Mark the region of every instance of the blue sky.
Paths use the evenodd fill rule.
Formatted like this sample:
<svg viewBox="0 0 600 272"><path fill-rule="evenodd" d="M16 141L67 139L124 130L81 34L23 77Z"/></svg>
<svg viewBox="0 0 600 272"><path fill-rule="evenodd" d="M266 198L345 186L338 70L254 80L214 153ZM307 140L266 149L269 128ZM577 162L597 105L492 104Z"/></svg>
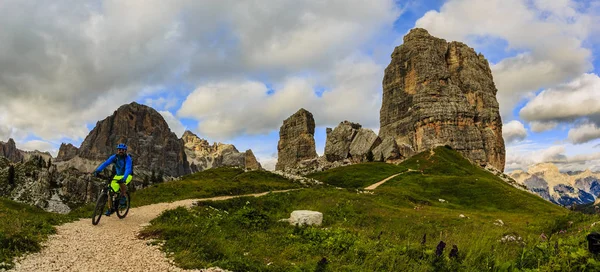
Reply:
<svg viewBox="0 0 600 272"><path fill-rule="evenodd" d="M451 41L462 41L485 55L491 66L498 92L507 150L506 170L523 169L534 163L555 162L562 171L590 168L600 172L600 56L600 1L542 0L465 0L397 1L393 0L267 1L249 3L229 0L204 2L118 1L106 0L73 4L58 2L43 7L32 1L8 1L0 12L0 37L7 42L0 50L0 92L8 98L0 100L0 142L12 137L21 149L57 152L61 142L79 145L98 120L106 118L119 106L134 101L151 106L163 114L173 131L180 135L187 129L208 140L232 143L240 150L252 149L263 164L270 168L276 163L278 132L283 120L302 107L312 112L317 125L315 139L318 154L324 153L325 129L347 119L378 131L383 72L394 48L402 43L402 37L413 27L425 27L432 35ZM21 16L24 10L34 16Z"/></svg>

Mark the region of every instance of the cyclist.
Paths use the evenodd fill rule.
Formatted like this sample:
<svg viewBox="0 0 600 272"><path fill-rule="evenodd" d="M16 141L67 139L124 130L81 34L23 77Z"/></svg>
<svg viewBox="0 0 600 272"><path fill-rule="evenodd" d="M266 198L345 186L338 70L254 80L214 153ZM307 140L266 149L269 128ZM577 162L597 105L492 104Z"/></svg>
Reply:
<svg viewBox="0 0 600 272"><path fill-rule="evenodd" d="M132 179L132 160L130 155L126 153L127 151L127 146L123 143L117 144L117 153L111 156L94 171L94 175L97 176L103 170L108 166L113 163L115 164L116 174L113 178L111 184L111 188L116 192L120 192L119 204L122 206L126 205L126 185L129 184ZM116 209L113 204L113 209L108 209L105 214L106 216L110 216Z"/></svg>

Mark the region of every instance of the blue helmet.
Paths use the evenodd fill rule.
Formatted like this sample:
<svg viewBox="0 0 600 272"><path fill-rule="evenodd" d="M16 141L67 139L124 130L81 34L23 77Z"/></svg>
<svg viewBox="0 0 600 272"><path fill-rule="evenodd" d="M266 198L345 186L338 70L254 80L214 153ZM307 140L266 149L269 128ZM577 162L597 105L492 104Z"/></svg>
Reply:
<svg viewBox="0 0 600 272"><path fill-rule="evenodd" d="M123 143L121 143L117 145L117 149L122 149L127 150L127 145Z"/></svg>

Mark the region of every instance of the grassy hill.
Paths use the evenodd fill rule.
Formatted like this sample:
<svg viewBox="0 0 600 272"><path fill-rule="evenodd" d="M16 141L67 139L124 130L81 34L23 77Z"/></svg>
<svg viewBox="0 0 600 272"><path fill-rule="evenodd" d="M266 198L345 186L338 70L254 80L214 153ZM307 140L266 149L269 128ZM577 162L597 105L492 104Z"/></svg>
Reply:
<svg viewBox="0 0 600 272"><path fill-rule="evenodd" d="M233 195L253 193L284 189L300 188L300 184L266 171L253 171L247 172L237 168L215 168L183 177L179 180L157 184L132 193L132 206L139 206L163 202L167 202L185 199L229 195ZM13 267L12 259L23 254L40 250L40 243L46 239L48 235L55 233L55 225L81 218L91 217L95 203L91 203L73 211L66 215L50 213L29 205L18 203L8 199L0 198L0 269Z"/></svg>
<svg viewBox="0 0 600 272"><path fill-rule="evenodd" d="M488 172L472 165L458 153L448 148L442 147L417 155L398 166L371 163L338 168L310 176L338 187L311 188L278 194L269 194L260 198L242 198L219 202L206 202L191 210L181 208L163 214L144 230L144 235L164 241L163 249L172 254L177 264L185 268L200 268L216 266L236 271L521 271L529 269L547 271L575 271L600 269L600 260L587 252L585 237L590 231L600 231L600 224L591 228L591 222L600 221L598 217L573 213L531 194L512 187ZM325 216L321 227L294 227L278 220L289 217L292 210L318 210ZM403 173L371 192L358 190L397 172ZM444 250L437 249L441 241L447 244ZM454 245L459 253L449 255Z"/></svg>

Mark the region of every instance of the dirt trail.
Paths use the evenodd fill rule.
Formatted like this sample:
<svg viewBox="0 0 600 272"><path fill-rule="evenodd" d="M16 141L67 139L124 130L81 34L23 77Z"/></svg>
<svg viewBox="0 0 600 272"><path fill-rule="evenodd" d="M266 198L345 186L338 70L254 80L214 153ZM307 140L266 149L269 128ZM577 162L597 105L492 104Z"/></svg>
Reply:
<svg viewBox="0 0 600 272"><path fill-rule="evenodd" d="M114 214L109 217L103 216L97 226L93 226L89 218L57 226L57 234L50 236L41 252L31 254L17 260L13 271L223 271L219 270L183 270L174 265L157 246L148 246L147 241L136 238L139 230L164 211L181 206L191 207L196 201L223 200L244 196L262 196L269 192L236 196L226 196L198 199L183 200L170 203L161 203L134 208L130 210L126 218L121 220ZM291 190L272 191L275 192L285 192Z"/></svg>
<svg viewBox="0 0 600 272"><path fill-rule="evenodd" d="M417 170L409 169L407 171L395 174L384 179L380 181L365 188L365 190L375 190L377 187L391 179L401 174L405 174L404 173L416 171Z"/></svg>

